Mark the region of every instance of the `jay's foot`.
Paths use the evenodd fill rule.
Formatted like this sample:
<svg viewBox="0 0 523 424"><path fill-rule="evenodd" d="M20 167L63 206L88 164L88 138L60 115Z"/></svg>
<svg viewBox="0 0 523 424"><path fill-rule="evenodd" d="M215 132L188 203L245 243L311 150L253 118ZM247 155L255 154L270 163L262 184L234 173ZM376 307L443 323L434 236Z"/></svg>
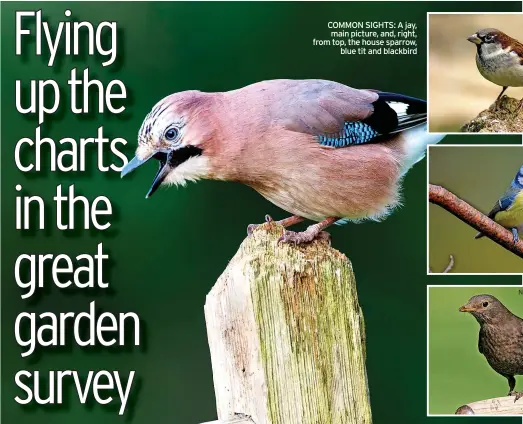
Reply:
<svg viewBox="0 0 523 424"><path fill-rule="evenodd" d="M515 398L514 402L515 402L521 398L523 397L523 391L518 392L512 391L510 392L509 392L508 396L515 396Z"/></svg>
<svg viewBox="0 0 523 424"><path fill-rule="evenodd" d="M277 221L274 221L270 215L266 215L265 217L265 221L268 222L275 222L280 225L284 226L285 228L298 223L303 222L304 218L294 215L288 218ZM260 225L263 225L261 224L250 224L247 228L247 233L249 237L255 229Z"/></svg>
<svg viewBox="0 0 523 424"><path fill-rule="evenodd" d="M330 243L331 238L329 234L323 231L326 228L336 222L340 218L334 217L330 217L316 224L309 226L305 231L301 232L285 231L278 241L285 243L294 243L295 245L300 244L309 243L316 239L321 239L326 240Z"/></svg>
<svg viewBox="0 0 523 424"><path fill-rule="evenodd" d="M283 235L279 238L278 242L287 243L292 243L296 245L301 244L309 243L315 240L324 240L331 244L331 236L328 232L324 231L314 232L308 229L302 232L285 231Z"/></svg>

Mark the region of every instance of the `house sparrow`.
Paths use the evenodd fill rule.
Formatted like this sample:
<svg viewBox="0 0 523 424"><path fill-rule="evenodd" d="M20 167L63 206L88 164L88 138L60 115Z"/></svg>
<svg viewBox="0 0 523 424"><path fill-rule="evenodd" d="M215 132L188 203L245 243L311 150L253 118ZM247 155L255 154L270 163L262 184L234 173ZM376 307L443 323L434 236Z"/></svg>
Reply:
<svg viewBox="0 0 523 424"><path fill-rule="evenodd" d="M509 386L508 396L515 396L515 402L523 396L523 392L514 392L516 382L514 376L523 374L523 320L512 313L494 296L484 294L473 296L466 305L459 308L459 312L468 312L472 314L480 325L478 345L479 352L484 355L491 367L499 374L507 378Z"/></svg>
<svg viewBox="0 0 523 424"><path fill-rule="evenodd" d="M477 46L476 62L478 69L482 76L493 83L503 87L503 89L495 101L499 100L508 87L523 87L523 44L499 30L491 28L487 28L478 31L467 39ZM523 106L523 99L519 103L518 112Z"/></svg>
<svg viewBox="0 0 523 424"><path fill-rule="evenodd" d="M153 157L159 161L159 169L147 196L151 196L161 184L183 185L187 181L206 179L240 182L253 188L270 201L294 216L279 222L285 227L310 219L319 222L298 233L287 231L282 236L282 242L305 243L325 234L321 231L331 224L368 219L378 220L387 216L400 201L400 183L406 172L425 155L427 145L439 142L444 136L426 133L426 101L399 94L355 89L339 83L323 80L274 80L260 82L232 91L220 93L205 93L198 91L187 91L170 95L157 103L146 117L139 132L139 142L135 157L122 169L122 177Z"/></svg>

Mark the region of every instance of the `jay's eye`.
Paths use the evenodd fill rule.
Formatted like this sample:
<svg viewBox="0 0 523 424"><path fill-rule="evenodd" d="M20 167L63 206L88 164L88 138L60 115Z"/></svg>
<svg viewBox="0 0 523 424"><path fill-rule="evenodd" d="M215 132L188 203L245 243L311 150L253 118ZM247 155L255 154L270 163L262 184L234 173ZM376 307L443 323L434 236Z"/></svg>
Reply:
<svg viewBox="0 0 523 424"><path fill-rule="evenodd" d="M483 307L487 307L489 303L487 302L483 302Z"/></svg>
<svg viewBox="0 0 523 424"><path fill-rule="evenodd" d="M165 132L165 136L166 140L171 141L175 140L178 135L178 130L175 128L170 128Z"/></svg>

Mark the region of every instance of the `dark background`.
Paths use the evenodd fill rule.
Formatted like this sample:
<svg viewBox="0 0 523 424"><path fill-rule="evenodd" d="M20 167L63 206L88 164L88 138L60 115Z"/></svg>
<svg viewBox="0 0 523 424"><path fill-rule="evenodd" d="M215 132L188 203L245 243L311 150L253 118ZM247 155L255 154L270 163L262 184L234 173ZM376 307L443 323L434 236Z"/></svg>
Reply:
<svg viewBox="0 0 523 424"><path fill-rule="evenodd" d="M116 173L99 174L92 163L88 173L22 173L16 169L13 158L14 146L21 137L33 136L37 121L19 115L14 108L14 79L55 78L64 84L72 67L90 67L91 75L105 82L118 78L126 84L129 94L125 116L76 116L65 111L46 125L43 133L52 138L94 136L99 125L104 125L106 136L128 139L128 158L134 150L137 131L146 113L159 99L173 92L189 89L221 91L272 78L325 78L361 88L376 88L426 98L426 11L521 11L521 2L429 3L143 3L2 3L2 241L2 421L7 424L32 423L112 423L124 421L113 408L80 405L74 396L65 407L21 407L12 400L19 392L12 379L19 369L76 369L84 372L100 369L136 370L142 382L127 420L137 423L154 422L185 424L207 422L216 416L210 363L203 312L205 297L244 237L247 224L262 221L266 212L278 219L286 215L249 188L233 184L206 181L180 189L162 190L146 202L144 198L156 168L152 163L123 181ZM384 222L332 228L334 245L353 261L367 328L368 375L375 423L396 422L417 423L426 421L426 284L448 281L445 277L426 277L426 169L423 161L408 174L404 187L405 205ZM93 298L102 309L116 312L134 311L141 315L145 342L141 348L83 350L78 347L43 351L39 358L23 359L13 336L14 321L19 311L85 311ZM120 30L119 64L103 69L98 58L64 58L57 69L46 68L46 57L15 57L15 11L41 8L55 26L68 6L77 20L117 20ZM22 301L13 277L14 260L22 253L94 253L97 243L102 240L113 261L107 275L112 290L92 292L51 289L32 302ZM76 191L92 199L99 195L110 196L115 211L110 232L81 231L61 233L51 228L31 234L14 230L15 184L22 183L25 193L51 198L57 184L76 184ZM339 55L336 49L312 47L312 38L328 37L327 22L332 20L415 21L419 28L419 56L353 57ZM453 277L457 284L519 284L521 278ZM521 137L481 137L481 142L521 143ZM446 142L475 142L476 138L447 137Z"/></svg>

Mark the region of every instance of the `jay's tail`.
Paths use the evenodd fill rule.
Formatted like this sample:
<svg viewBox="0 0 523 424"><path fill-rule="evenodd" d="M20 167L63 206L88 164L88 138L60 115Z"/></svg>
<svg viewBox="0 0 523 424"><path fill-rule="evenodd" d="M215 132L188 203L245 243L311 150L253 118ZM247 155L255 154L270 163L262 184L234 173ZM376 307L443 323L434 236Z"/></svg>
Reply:
<svg viewBox="0 0 523 424"><path fill-rule="evenodd" d="M402 132L404 138L406 155L403 165L403 173L407 172L413 165L424 158L428 145L436 144L444 138L444 135L438 134L429 134L427 123L427 102L423 100L408 96L393 93L377 91L379 98L374 104L375 110L374 116L379 117L383 121L383 117L387 115L386 110L390 110L395 115L391 118L396 120L396 127L388 132L391 134Z"/></svg>

